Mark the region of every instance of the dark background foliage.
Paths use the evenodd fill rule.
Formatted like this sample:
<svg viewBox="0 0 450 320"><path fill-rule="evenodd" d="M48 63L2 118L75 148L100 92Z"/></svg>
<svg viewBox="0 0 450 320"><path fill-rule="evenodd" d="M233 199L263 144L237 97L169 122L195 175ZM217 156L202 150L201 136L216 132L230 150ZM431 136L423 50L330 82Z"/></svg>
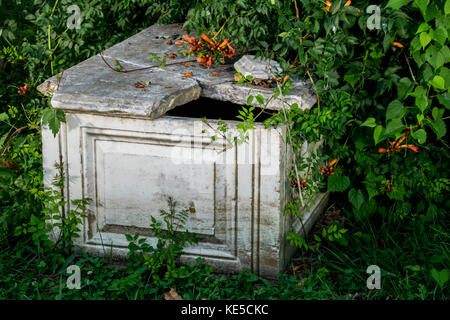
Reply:
<svg viewBox="0 0 450 320"><path fill-rule="evenodd" d="M353 1L348 7L343 0L333 1L329 11L324 11L325 3L320 1L212 0L68 1L0 0L0 290L1 298L162 298L161 290L175 285L186 298L342 298L351 293L367 298L388 298L427 299L448 297L448 283L441 284L449 268L449 176L446 122L449 106L448 1L388 1L398 7L386 8L387 1L381 1L381 29L369 30L365 25L371 14L365 12L371 1ZM107 261L85 257L78 261L85 267L84 276L90 281L82 292L62 291L65 267L76 259L75 255L65 256L65 262L51 265L43 258L30 235L13 236L17 226L30 224L34 217L43 218L45 194L42 184L40 118L50 110L48 99L37 93L36 86L46 79L121 41L156 22L161 23L179 22L199 34L223 29L223 35L242 53L253 53L277 59L290 77L312 80L320 101L316 107L306 112L293 108L289 114L296 143L317 141L320 136L326 137L324 148L315 164L313 177L322 188L333 192L333 201L339 208L341 218L332 223L349 231L339 241L323 239L318 250L302 252L293 265L308 265L300 274L280 276L278 288L274 288L264 279L245 273L229 278L215 277L207 267L190 267L179 276L158 283L156 288L147 288L142 277L147 272L122 274L109 268ZM383 290L369 292L365 286L365 267L377 263L383 271ZM411 133L404 142L419 147L418 154L406 148L397 153L379 153L378 148L388 148L390 143L403 135L406 129ZM81 29L67 30L68 7L74 3L82 10ZM316 169L338 157L335 177L321 176ZM29 84L30 93L18 95L18 88ZM274 124L285 122L280 114L271 120ZM402 48L392 46L394 42L402 43ZM33 279L39 279L37 287L31 283Z"/></svg>

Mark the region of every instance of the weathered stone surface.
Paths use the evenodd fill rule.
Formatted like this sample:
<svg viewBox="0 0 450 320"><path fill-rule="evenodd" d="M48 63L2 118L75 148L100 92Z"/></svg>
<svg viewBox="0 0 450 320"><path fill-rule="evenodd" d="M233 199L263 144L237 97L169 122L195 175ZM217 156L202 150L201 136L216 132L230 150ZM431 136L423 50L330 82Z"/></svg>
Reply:
<svg viewBox="0 0 450 320"><path fill-rule="evenodd" d="M68 112L57 138L47 126L42 129L44 178L45 187L50 187L55 175L59 173L54 166L55 162L63 164L66 181L64 193L70 199L92 198L88 208L89 216L80 228L80 238L75 239L77 245L90 254L96 255L111 254L117 260L126 258L127 248L126 234L141 234L150 245L156 245L157 241L149 227L151 216L161 219L160 209L167 209L167 197L172 197L179 205L178 209L191 208L186 228L202 239L199 243L185 248L180 261L193 263L197 257L201 257L219 272L238 272L247 268L265 277L274 277L283 270L294 250L286 239L287 232L293 231L302 234L301 226L283 213L291 194L289 181L290 165L289 148L286 144L286 128L266 128L259 123L251 133L248 142L223 151L225 141L220 137L211 143L211 129L199 119L164 116L158 119L126 118L115 116ZM303 212L305 226L308 231L327 202L327 194L318 194L309 212ZM234 124L229 122L231 133L237 134ZM67 201L66 212L75 208ZM217 128L217 123L210 121L210 125Z"/></svg>
<svg viewBox="0 0 450 320"><path fill-rule="evenodd" d="M171 54L176 54L175 60L169 58L163 72L158 68L140 72L124 73L118 73L108 68L98 56L92 58L64 72L58 92L52 100L54 107L59 108L64 106L67 101L78 101L69 105L75 110L82 107L84 111L93 111L97 108L99 112L104 113L113 108L113 102L118 102L118 107L110 112L122 112L134 116L148 116L152 117L160 115L177 105L166 101L186 102L190 99L196 99L195 81L201 89L200 96L241 104L245 104L248 96L261 94L269 103L267 109L278 110L282 109L282 101L278 99L270 99L273 95L273 89L256 86L237 85L234 80L235 69L232 64L208 69L195 62L188 62L196 59L183 56L180 52L181 46L167 44L168 39L174 42L186 33L178 23L170 25L153 25L130 38L110 48L104 52L104 57L114 66L116 59L127 69L136 69L153 65L148 53L156 54L161 57L167 57ZM297 103L301 109L309 109L315 104L316 98L309 83L302 81L293 81L293 87L285 100L288 104ZM144 78L153 83L147 92L143 92L132 90L125 92L127 87ZM107 79L106 83L102 81L95 83L104 89L93 95L95 103L82 104L87 101L84 91L88 92L94 83L100 79ZM45 95L57 88L57 77L52 77L37 88ZM182 77L185 72L192 72L191 83ZM117 96L126 94L127 99L117 100ZM82 84L78 84L76 88L69 88L80 79ZM168 65L177 62L187 62L189 66L180 64ZM173 90L163 90L165 86L173 86ZM117 88L112 83L119 84L120 92L116 92ZM218 72L218 76L211 76L214 71ZM156 96L151 98L153 88ZM253 104L261 107L255 99ZM86 79L93 76L92 80Z"/></svg>
<svg viewBox="0 0 450 320"><path fill-rule="evenodd" d="M191 79L183 77L158 68L131 73L119 73L107 68L99 56L95 56L63 73L61 78L58 90L54 93L51 103L54 108L76 111L95 113L120 114L134 116L143 116L153 119L161 116L171 109L199 98L201 89L197 82ZM144 88L135 87L138 82L144 84ZM122 61L121 63L124 67L129 68L128 64ZM51 88L52 84L46 84Z"/></svg>
<svg viewBox="0 0 450 320"><path fill-rule="evenodd" d="M274 78L276 73L280 73L282 71L280 66L278 62L273 60L261 58L261 57L256 58L254 55L243 55L238 61L234 63L234 68L245 77L251 75L254 79L258 79L265 80Z"/></svg>

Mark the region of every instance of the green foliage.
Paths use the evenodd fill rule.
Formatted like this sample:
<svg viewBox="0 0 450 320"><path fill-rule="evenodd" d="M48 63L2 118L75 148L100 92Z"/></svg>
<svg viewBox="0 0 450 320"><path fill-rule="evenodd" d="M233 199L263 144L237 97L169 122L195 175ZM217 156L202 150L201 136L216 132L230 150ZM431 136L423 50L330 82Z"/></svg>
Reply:
<svg viewBox="0 0 450 320"><path fill-rule="evenodd" d="M277 59L291 76L310 80L318 99L317 107L305 111L293 104L287 112L287 121L281 112L265 122L269 125L291 123L294 149L301 159L298 169L304 169L309 159L301 158L300 153L302 142L314 143L325 137L324 149L313 154L320 166L325 166L327 159L340 159L335 175L320 176L309 170L301 170L301 178L308 179L308 186L316 184L323 191L346 192L346 197L336 199L354 225L371 223L375 226L390 226L385 231L393 239L404 239L398 232L399 224L407 224L410 231L419 229L421 237L429 238L423 230L424 222L440 228L448 223L448 153L446 121L449 107L448 84L448 64L450 56L448 50L448 1L385 1L382 6L380 26L372 30L366 26L370 15L365 12L371 1L358 1L345 8L344 1L333 1L329 11L324 10L324 3L319 1L269 1L255 3L267 9L256 8L249 15L250 2L242 1L232 4L225 1L218 3L203 1L190 11L185 26L204 32L217 29L225 23L224 32L238 48ZM307 242L297 234L289 233L288 240L302 248L308 249ZM395 143L404 137L398 152L381 152L389 148L389 141ZM426 286L421 285L416 297L429 296L429 279ZM295 215L299 212L298 205L288 205L287 212ZM251 79L241 78L238 83L250 85ZM257 33L262 30L270 30L270 34L265 36ZM260 13L265 11L277 13L267 17ZM276 87L275 97L281 98L281 93ZM367 258L375 256L376 252L367 252ZM250 23L244 18L252 16L254 20ZM377 237L373 231L367 237ZM249 96L248 105L254 100Z"/></svg>
<svg viewBox="0 0 450 320"><path fill-rule="evenodd" d="M338 228L338 227L335 223L327 228L324 228L322 231L322 236L323 238L328 240L331 241L342 239L343 236L348 230L344 228Z"/></svg>
<svg viewBox="0 0 450 320"><path fill-rule="evenodd" d="M446 78L448 71L447 39L448 19L443 9L445 1L417 4L411 7L404 6L408 1L392 1L382 12L380 29L369 30L366 25L368 16L363 13L369 2L358 2L359 11L353 6L344 7L344 1L334 1L329 12L325 11L321 2L302 1L297 14L283 6L281 1L275 1L275 6L285 21L273 28L285 28L274 43L273 52L279 61L285 59L290 65L283 64L287 71L300 77L305 77L311 81L318 99L317 107L304 111L299 109L297 105L292 105L287 116L292 126L294 144L300 146L305 141L310 143L325 138L325 147L322 152L331 158L341 159L335 175L313 178L317 184L326 179L327 191L336 192L350 191L348 197L350 204L344 204L357 220L370 218L375 212L383 216L394 206L394 216L402 220L407 217L421 216L422 221L438 214L442 217L448 209L448 202L436 202L429 191L436 180L447 179L448 169L443 163L448 162L448 146L442 139L446 135L445 114L447 108L448 84ZM383 147L389 139L396 141L402 136L406 137L402 152L378 152L377 146ZM269 124L285 123L284 115L280 113L268 121ZM418 153L410 151L417 147ZM311 179L310 175L301 177Z"/></svg>
<svg viewBox="0 0 450 320"><path fill-rule="evenodd" d="M295 232L289 232L286 238L289 242L292 247L294 245L301 249L306 251L309 250L314 250L314 247L308 244L306 240Z"/></svg>
<svg viewBox="0 0 450 320"><path fill-rule="evenodd" d="M194 30L199 33L205 33L209 31L218 31L225 24L222 37L230 39L232 45L242 51L249 50L256 50L260 51L268 48L268 44L273 42L279 29L277 22L277 9L266 0L258 0L254 1L242 0L238 1L228 0L222 1L204 0L195 2L188 11L187 20L183 26L188 30Z"/></svg>
<svg viewBox="0 0 450 320"><path fill-rule="evenodd" d="M124 7L128 9L132 4L138 5L139 7L146 8L145 15L151 17L157 21L157 23L168 24L166 23L180 22L184 22L186 15L187 11L199 1L196 0L122 0Z"/></svg>
<svg viewBox="0 0 450 320"><path fill-rule="evenodd" d="M54 136L56 136L59 131L61 124L61 122L65 122L65 115L63 111L64 110L59 109L47 108L49 109L44 109L42 112L42 125L44 125L48 124L49 128L50 128Z"/></svg>
<svg viewBox="0 0 450 320"><path fill-rule="evenodd" d="M127 234L127 239L129 242L128 267L134 268L140 263L134 260L136 257L136 251L139 250L140 262L141 264L143 259L144 263L153 280L153 284L159 285L162 280L168 280L186 276L186 270L184 266L177 266L177 262L186 244L193 244L198 242L197 236L184 229L189 213L189 209L185 209L180 211L176 211L177 204L170 196L168 200L169 211L161 210L162 222L158 221L153 217L150 217L152 221L150 225L152 231L157 240L156 247L153 247L146 243L144 238L140 238L136 235L133 237ZM165 227L163 230L163 222Z"/></svg>
<svg viewBox="0 0 450 320"><path fill-rule="evenodd" d="M449 273L448 269L443 269L439 271L434 268L430 271L432 277L437 283L441 289L445 286L444 285L448 282L449 277Z"/></svg>
<svg viewBox="0 0 450 320"><path fill-rule="evenodd" d="M64 255L69 254L74 245L74 239L79 238L80 227L83 218L87 218L86 209L89 199L71 200L71 209L66 213L66 202L61 191L64 187L64 176L60 174L55 177L54 184L54 188L50 188L44 192L40 194L44 207L42 211L42 215L37 216L32 214L29 222L16 226L14 233L15 236L30 234L33 242L37 249L37 256L42 259L42 265L49 263L53 264L55 271L55 264L64 263ZM56 164L56 168L62 172L60 165Z"/></svg>
<svg viewBox="0 0 450 320"><path fill-rule="evenodd" d="M333 192L342 192L346 190L350 185L350 180L347 176L333 175L328 178L328 191Z"/></svg>

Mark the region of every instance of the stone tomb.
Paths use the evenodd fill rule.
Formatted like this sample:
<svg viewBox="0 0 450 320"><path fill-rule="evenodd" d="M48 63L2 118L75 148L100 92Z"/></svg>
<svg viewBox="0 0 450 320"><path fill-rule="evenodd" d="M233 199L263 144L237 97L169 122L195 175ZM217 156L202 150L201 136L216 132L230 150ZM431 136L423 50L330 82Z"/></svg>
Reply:
<svg viewBox="0 0 450 320"><path fill-rule="evenodd" d="M152 244L157 243L149 227L151 215L159 219L161 209L168 209L167 200L170 196L179 204L178 209L189 208L190 212L187 229L202 238L199 243L185 248L181 261L187 263L201 257L219 272L235 272L248 268L263 276L274 277L284 269L295 249L286 240L286 234L292 230L302 234L299 220L284 214L285 205L293 195L288 177L292 161L289 147L286 143L286 127L265 129L261 123L256 123L256 129L250 131L248 143L228 146L225 139L220 135L212 142L213 128L217 128L217 119L221 118L228 124L231 133L236 133L236 117L238 108L245 104L248 96L260 94L269 99L274 90L261 87L239 85L234 82L234 68L206 69L194 62L128 73L119 73L107 67L100 56L96 55L41 84L38 89L45 94L53 94L51 101L53 108L64 110L66 118L56 138L46 126L42 130L44 178L46 187L50 187L56 174L55 163L62 163L66 179L64 194L67 200L91 198L87 217L81 227L81 237L75 240L86 252L96 255L110 254L111 246L113 257L119 260L126 256L128 244L124 235L138 233ZM114 67L116 60L126 69L135 69L151 65L150 52L162 57L174 52L176 59L167 59L167 63L193 60L178 53L180 47L168 44L168 40L176 41L184 32L178 24L168 25L155 25L116 45L104 52L105 59ZM290 103L296 102L302 109L311 108L316 99L305 82L297 81L286 100ZM327 194L318 194L309 212L304 212L304 225L309 229L326 204ZM281 100L272 100L267 109L280 110ZM192 72L192 77L183 77L184 72ZM144 88L135 87L137 82L144 84ZM305 144L304 155L311 149ZM207 117L207 125L201 120L203 116ZM216 70L219 76L210 75Z"/></svg>

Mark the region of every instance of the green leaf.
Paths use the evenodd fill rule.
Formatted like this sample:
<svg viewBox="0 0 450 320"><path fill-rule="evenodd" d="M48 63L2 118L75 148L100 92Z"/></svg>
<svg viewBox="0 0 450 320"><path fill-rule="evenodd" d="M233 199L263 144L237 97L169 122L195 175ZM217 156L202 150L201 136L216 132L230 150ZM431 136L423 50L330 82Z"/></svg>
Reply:
<svg viewBox="0 0 450 320"><path fill-rule="evenodd" d="M328 177L328 191L331 192L341 192L346 190L350 185L350 179L346 176L333 175Z"/></svg>
<svg viewBox="0 0 450 320"><path fill-rule="evenodd" d="M435 41L441 45L444 45L448 37L448 34L446 29L442 27L439 27L435 30L431 30L430 33L431 36Z"/></svg>
<svg viewBox="0 0 450 320"><path fill-rule="evenodd" d="M405 77L401 79L400 80L397 85L397 95L399 100L403 100L406 96L409 91L411 90L414 85L414 84L409 78Z"/></svg>
<svg viewBox="0 0 450 320"><path fill-rule="evenodd" d="M0 167L0 177L4 177L9 178L14 177L14 175L13 171L7 168Z"/></svg>
<svg viewBox="0 0 450 320"><path fill-rule="evenodd" d="M388 106L386 113L386 121L393 119L399 118L402 116L404 108L402 103L400 101L396 100L393 100Z"/></svg>
<svg viewBox="0 0 450 320"><path fill-rule="evenodd" d="M446 45L447 46L442 46L440 50L439 49L439 54L440 52L443 58L446 63L450 62L450 50L448 46Z"/></svg>
<svg viewBox="0 0 450 320"><path fill-rule="evenodd" d="M429 82L434 88L438 89L445 90L445 80L441 76L437 75L435 76L434 76L433 80L432 80Z"/></svg>
<svg viewBox="0 0 450 320"><path fill-rule="evenodd" d="M426 131L424 129L420 129L412 133L412 137L418 141L421 144L425 143L427 136Z"/></svg>
<svg viewBox="0 0 450 320"><path fill-rule="evenodd" d="M356 83L360 80L361 76L361 73L352 73L348 72L348 73L344 75L344 80L352 86L352 88L354 88Z"/></svg>
<svg viewBox="0 0 450 320"><path fill-rule="evenodd" d="M4 112L5 113L0 113L0 121L7 121L9 118L8 114Z"/></svg>
<svg viewBox="0 0 450 320"><path fill-rule="evenodd" d="M438 120L441 119L445 111L444 109L440 109L436 107L434 107L432 111L432 115L434 120Z"/></svg>
<svg viewBox="0 0 450 320"><path fill-rule="evenodd" d="M365 202L365 197L363 191L359 189L358 190L354 189L351 189L348 194L348 198L350 202L356 209L360 209L361 205Z"/></svg>
<svg viewBox="0 0 450 320"><path fill-rule="evenodd" d="M377 202L372 198L368 199L370 200L364 202L361 206L360 209L353 208L353 212L355 216L356 219L361 221L362 220L368 218L373 215L376 211L377 207Z"/></svg>
<svg viewBox="0 0 450 320"><path fill-rule="evenodd" d="M409 3L412 0L389 0L388 5L387 3L386 8L398 9Z"/></svg>
<svg viewBox="0 0 450 320"><path fill-rule="evenodd" d="M258 94L256 97L256 98L258 102L258 103L263 104L264 104L264 99L262 95Z"/></svg>
<svg viewBox="0 0 450 320"><path fill-rule="evenodd" d="M365 122L360 125L362 126L371 127L375 127L376 125L375 118L371 117L369 118L365 121Z"/></svg>
<svg viewBox="0 0 450 320"><path fill-rule="evenodd" d="M437 283L441 289L442 289L449 279L449 273L448 269L443 269L439 271L437 269L433 268L430 272L431 276Z"/></svg>
<svg viewBox="0 0 450 320"><path fill-rule="evenodd" d="M422 268L421 269L420 265L408 265L404 268L417 272L420 271Z"/></svg>
<svg viewBox="0 0 450 320"><path fill-rule="evenodd" d="M415 103L416 105L422 113L425 111L428 105L428 100L426 95L426 91L423 87L419 86L418 86L413 93L411 93L409 94L415 97Z"/></svg>
<svg viewBox="0 0 450 320"><path fill-rule="evenodd" d="M2 136L0 138L0 148L2 148L4 143L8 137L9 135L8 131L7 133L6 133Z"/></svg>
<svg viewBox="0 0 450 320"><path fill-rule="evenodd" d="M64 110L48 108L50 109L44 109L42 112L42 123L43 125L48 124L48 125L52 132L55 138L60 128L60 123L65 121L65 115L63 111Z"/></svg>
<svg viewBox="0 0 450 320"><path fill-rule="evenodd" d="M392 120L388 123L385 131L385 135L387 136L392 135L399 132L403 129L404 129L404 124L403 124L401 119L397 118Z"/></svg>
<svg viewBox="0 0 450 320"><path fill-rule="evenodd" d="M421 11L423 16L426 17L426 10L429 3L429 0L414 0L414 3L418 6Z"/></svg>
<svg viewBox="0 0 450 320"><path fill-rule="evenodd" d="M446 107L444 108L450 109L450 93L448 92L443 93L445 94L441 94L437 96L440 103L441 104L444 106Z"/></svg>
<svg viewBox="0 0 450 320"><path fill-rule="evenodd" d="M419 124L422 123L422 122L425 117L422 113L418 114L417 113L416 117Z"/></svg>
<svg viewBox="0 0 450 320"><path fill-rule="evenodd" d="M60 122L57 117L52 117L54 118L50 118L48 122L49 127L51 130L54 136L56 137L57 133L59 132L60 126Z"/></svg>
<svg viewBox="0 0 450 320"><path fill-rule="evenodd" d="M445 4L444 9L445 15L446 15L450 14L450 0L447 0Z"/></svg>
<svg viewBox="0 0 450 320"><path fill-rule="evenodd" d="M381 141L382 141L381 137L382 137L384 132L384 128L380 125L378 125L374 130L373 136L374 138L375 145L376 145Z"/></svg>
<svg viewBox="0 0 450 320"><path fill-rule="evenodd" d="M441 119L438 120L431 123L431 126L433 130L436 134L438 139L442 138L446 133L446 126L443 120Z"/></svg>
<svg viewBox="0 0 450 320"><path fill-rule="evenodd" d="M33 225L38 225L40 221L39 220L34 214L32 214L30 220L30 224Z"/></svg>
<svg viewBox="0 0 450 320"><path fill-rule="evenodd" d="M418 34L422 32L428 31L431 28L427 23L423 22L425 23L421 23L421 24L416 32L416 34Z"/></svg>
<svg viewBox="0 0 450 320"><path fill-rule="evenodd" d="M434 69L437 69L444 65L445 61L445 47L442 47L440 51L436 46L432 45L430 46L429 46L425 53L425 59L432 65Z"/></svg>
<svg viewBox="0 0 450 320"><path fill-rule="evenodd" d="M422 32L419 37L419 39L423 49L431 42L432 38L427 32Z"/></svg>
<svg viewBox="0 0 450 320"><path fill-rule="evenodd" d="M440 74L439 74L444 80L445 85L445 89L447 89L447 91L450 87L450 69L449 69L444 66L440 70Z"/></svg>
<svg viewBox="0 0 450 320"><path fill-rule="evenodd" d="M247 99L247 105L250 105L252 102L254 98L255 97L250 95Z"/></svg>

